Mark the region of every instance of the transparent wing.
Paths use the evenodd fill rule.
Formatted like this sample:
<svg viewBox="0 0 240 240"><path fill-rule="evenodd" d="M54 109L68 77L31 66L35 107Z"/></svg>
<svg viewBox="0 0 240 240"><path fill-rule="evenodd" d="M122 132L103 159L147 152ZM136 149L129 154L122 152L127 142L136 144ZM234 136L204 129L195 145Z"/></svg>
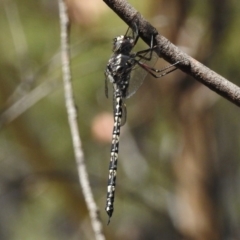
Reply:
<svg viewBox="0 0 240 240"><path fill-rule="evenodd" d="M108 98L112 99L113 97L113 85L108 78L109 77L105 77L105 96Z"/></svg>
<svg viewBox="0 0 240 240"><path fill-rule="evenodd" d="M109 81L107 77L105 75L105 95L107 99L109 96Z"/></svg>
<svg viewBox="0 0 240 240"><path fill-rule="evenodd" d="M136 63L131 72L131 75L127 92L126 97L127 98L129 98L136 93L136 92L142 84L144 80L148 73L147 71ZM157 54L153 51L151 50L147 51L147 52L136 57L136 61L140 61L141 63L145 64L150 67L153 67L157 61L158 59L158 58Z"/></svg>

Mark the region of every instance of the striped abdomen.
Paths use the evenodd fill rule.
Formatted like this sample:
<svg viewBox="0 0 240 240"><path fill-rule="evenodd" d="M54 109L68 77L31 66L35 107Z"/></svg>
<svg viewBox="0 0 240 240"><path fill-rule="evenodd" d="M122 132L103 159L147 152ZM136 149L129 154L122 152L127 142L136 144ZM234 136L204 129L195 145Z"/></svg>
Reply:
<svg viewBox="0 0 240 240"><path fill-rule="evenodd" d="M115 87L114 94L115 101L114 112L114 123L112 139L111 151L110 155L109 174L107 190L106 211L109 217L109 218L108 225L110 221L110 219L114 210L114 202L115 188L116 182L117 168L118 154L119 146L120 130L121 126L122 108L122 94L120 90L117 85L118 84L114 84L114 89Z"/></svg>

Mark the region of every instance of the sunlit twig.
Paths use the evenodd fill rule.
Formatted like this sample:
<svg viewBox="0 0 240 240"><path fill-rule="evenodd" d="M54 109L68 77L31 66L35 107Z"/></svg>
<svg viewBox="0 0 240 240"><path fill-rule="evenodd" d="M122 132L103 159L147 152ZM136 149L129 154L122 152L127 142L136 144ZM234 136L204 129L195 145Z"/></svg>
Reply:
<svg viewBox="0 0 240 240"><path fill-rule="evenodd" d="M99 212L92 193L85 164L84 155L82 149L78 126L77 121L77 111L76 111L71 80L70 64L69 41L69 31L70 23L67 12L67 7L64 0L59 0L59 7L61 34L61 48L62 62L63 82L64 86L65 100L68 116L69 124L71 132L74 149L75 157L77 164L77 168L80 182L87 207L89 211L92 225L96 240L101 240L106 239L102 232L102 224L99 217Z"/></svg>

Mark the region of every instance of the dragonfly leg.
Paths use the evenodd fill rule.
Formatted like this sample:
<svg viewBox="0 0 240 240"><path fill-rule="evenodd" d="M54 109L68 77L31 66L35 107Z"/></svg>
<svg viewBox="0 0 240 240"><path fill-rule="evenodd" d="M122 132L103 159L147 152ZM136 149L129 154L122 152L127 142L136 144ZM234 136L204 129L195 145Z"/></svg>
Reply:
<svg viewBox="0 0 240 240"><path fill-rule="evenodd" d="M129 26L126 33L125 32L125 36L127 36L131 28L132 30L132 37L131 37L134 41L134 47L137 43L139 38L138 28L136 23L134 23L134 28L132 27L130 28Z"/></svg>
<svg viewBox="0 0 240 240"><path fill-rule="evenodd" d="M179 63L180 61L177 62L162 69L156 69L151 67L147 65L142 63L142 62L136 60L136 62L137 64L151 75L156 78L160 78L176 70L177 69L176 67L172 69L172 67L173 67ZM162 74L157 74L155 73L160 73Z"/></svg>
<svg viewBox="0 0 240 240"><path fill-rule="evenodd" d="M150 48L140 51L139 50L136 54L136 58L137 57L141 58L138 60L143 60L141 59L149 61L153 58L152 57L153 51L155 47L153 47L153 35L151 38L151 43ZM149 52L150 52L150 55L148 57L144 56Z"/></svg>

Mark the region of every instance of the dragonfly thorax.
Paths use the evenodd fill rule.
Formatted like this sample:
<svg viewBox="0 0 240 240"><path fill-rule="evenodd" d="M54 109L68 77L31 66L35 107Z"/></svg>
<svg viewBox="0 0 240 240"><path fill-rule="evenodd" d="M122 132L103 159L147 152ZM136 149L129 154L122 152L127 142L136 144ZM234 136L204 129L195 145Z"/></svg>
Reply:
<svg viewBox="0 0 240 240"><path fill-rule="evenodd" d="M117 37L113 39L113 52L116 53L121 53L127 55L130 53L133 48L135 44L135 40L132 37L120 35L120 36Z"/></svg>

